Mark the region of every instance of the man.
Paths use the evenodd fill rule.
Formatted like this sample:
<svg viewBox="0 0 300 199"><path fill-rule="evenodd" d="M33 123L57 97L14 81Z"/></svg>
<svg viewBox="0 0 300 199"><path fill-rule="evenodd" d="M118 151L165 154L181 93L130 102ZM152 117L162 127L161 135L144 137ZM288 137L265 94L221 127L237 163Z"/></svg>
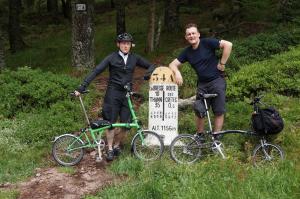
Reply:
<svg viewBox="0 0 300 199"><path fill-rule="evenodd" d="M226 83L223 77L223 72L224 72L226 63L230 55L232 47L232 43L228 41L223 40L219 40L212 38L200 38L200 34L196 24L188 24L185 29L185 38L190 45L182 51L180 55L169 64L169 66L175 75L175 80L178 85L183 85L183 80L182 75L178 69L181 64L185 62L189 62L194 69L197 74L198 78L197 99L199 99L199 93L216 93L219 95L216 97L208 100L209 104L212 108L215 117L214 120L214 132L221 130L223 125L224 120L225 106L225 99ZM197 132L202 135L204 128L204 119L205 115L204 110L202 112L196 111L196 120ZM216 49L220 48L223 50L222 52L222 56L219 60L215 53ZM199 104L203 107L204 105Z"/></svg>
<svg viewBox="0 0 300 199"><path fill-rule="evenodd" d="M134 70L136 66L139 66L148 69L146 73L145 78L149 78L155 66L140 56L136 54L131 53L130 50L132 46L133 39L131 35L127 33L123 33L117 36L116 43L119 50L110 54L85 78L83 82L80 86L75 93L77 96L86 89L86 88L95 77L102 72L108 67L109 69L109 79L107 88L102 109L102 115L104 120L108 120L109 122L114 123L118 120L118 116L121 123L130 123L131 116L126 97L126 91L124 88L125 85L132 82ZM126 134L126 129L120 129L119 135L115 137L116 129L106 131L106 135L108 148L107 155L107 160L112 161L114 157L120 155L120 141L123 140Z"/></svg>

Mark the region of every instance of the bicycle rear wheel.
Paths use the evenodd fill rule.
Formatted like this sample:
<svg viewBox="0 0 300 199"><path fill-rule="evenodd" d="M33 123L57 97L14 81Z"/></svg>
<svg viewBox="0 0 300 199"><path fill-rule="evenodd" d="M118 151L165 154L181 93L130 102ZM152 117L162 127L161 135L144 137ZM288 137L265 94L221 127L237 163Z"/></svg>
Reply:
<svg viewBox="0 0 300 199"><path fill-rule="evenodd" d="M253 164L258 167L266 165L275 165L279 162L284 159L284 153L282 149L278 145L267 143L266 142L263 146L260 144L256 146L253 152Z"/></svg>
<svg viewBox="0 0 300 199"><path fill-rule="evenodd" d="M189 164L193 163L199 159L201 155L200 143L196 140L194 136L189 134L181 134L176 137L171 143L170 148L170 154L172 159L178 163L185 164Z"/></svg>
<svg viewBox="0 0 300 199"><path fill-rule="evenodd" d="M66 166L72 166L77 164L82 160L84 153L84 151L82 147L84 145L83 141L79 139L75 136L70 134L65 134L56 139L52 147L52 155L55 161L61 165Z"/></svg>
<svg viewBox="0 0 300 199"><path fill-rule="evenodd" d="M138 132L134 137L132 141L132 149L135 156L140 159L146 161L156 160L160 158L161 158L162 155L164 150L164 145L160 137L157 133L150 131L143 130L140 135Z"/></svg>

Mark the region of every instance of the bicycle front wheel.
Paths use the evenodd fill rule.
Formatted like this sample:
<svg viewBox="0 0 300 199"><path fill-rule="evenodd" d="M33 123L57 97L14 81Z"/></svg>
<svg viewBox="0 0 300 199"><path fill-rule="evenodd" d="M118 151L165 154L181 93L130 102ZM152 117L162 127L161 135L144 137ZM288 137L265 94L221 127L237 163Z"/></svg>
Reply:
<svg viewBox="0 0 300 199"><path fill-rule="evenodd" d="M256 146L253 152L253 164L258 167L266 165L275 165L279 162L284 159L284 153L282 149L278 145L267 143L266 143L263 145L260 144Z"/></svg>
<svg viewBox="0 0 300 199"><path fill-rule="evenodd" d="M70 134L65 134L56 139L52 147L52 155L55 161L61 165L66 166L72 166L77 164L82 160L84 153L84 151L82 147L84 143L83 142L83 141L79 139L75 136Z"/></svg>
<svg viewBox="0 0 300 199"><path fill-rule="evenodd" d="M185 164L189 164L193 163L199 159L201 155L200 143L196 140L194 136L189 134L181 134L176 137L171 143L170 148L170 154L172 159L178 163Z"/></svg>
<svg viewBox="0 0 300 199"><path fill-rule="evenodd" d="M132 141L132 147L134 155L138 158L145 161L157 160L157 159L161 158L162 155L164 150L164 146L163 142L160 137L157 133L150 131L144 130L140 133L137 133L134 137Z"/></svg>

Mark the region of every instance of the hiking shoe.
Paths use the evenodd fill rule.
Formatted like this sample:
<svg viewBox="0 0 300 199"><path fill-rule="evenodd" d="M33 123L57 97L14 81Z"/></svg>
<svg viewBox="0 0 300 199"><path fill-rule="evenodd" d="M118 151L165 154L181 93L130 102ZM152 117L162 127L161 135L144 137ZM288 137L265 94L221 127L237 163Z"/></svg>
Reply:
<svg viewBox="0 0 300 199"><path fill-rule="evenodd" d="M108 149L107 154L106 160L108 161L112 161L114 157L114 151L113 150L109 150Z"/></svg>
<svg viewBox="0 0 300 199"><path fill-rule="evenodd" d="M119 156L121 154L121 150L119 146L117 148L116 146L113 150L114 157L115 156Z"/></svg>
<svg viewBox="0 0 300 199"><path fill-rule="evenodd" d="M200 143L204 143L205 141L204 134L202 133L196 133L194 136L196 140L200 142Z"/></svg>

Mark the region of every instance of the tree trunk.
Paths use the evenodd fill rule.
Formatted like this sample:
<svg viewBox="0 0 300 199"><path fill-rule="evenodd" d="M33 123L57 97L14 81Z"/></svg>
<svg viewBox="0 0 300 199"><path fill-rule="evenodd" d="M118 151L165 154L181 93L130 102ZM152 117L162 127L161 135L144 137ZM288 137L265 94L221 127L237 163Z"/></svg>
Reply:
<svg viewBox="0 0 300 199"><path fill-rule="evenodd" d="M114 10L115 6L114 0L110 0L111 9L112 7Z"/></svg>
<svg viewBox="0 0 300 199"><path fill-rule="evenodd" d="M58 12L58 1L56 0L47 0L47 11L50 13L57 14Z"/></svg>
<svg viewBox="0 0 300 199"><path fill-rule="evenodd" d="M154 46L155 30L156 12L156 0L152 0L149 2L150 10L150 16L149 18L148 29L147 44L145 50L146 54L147 53L154 51Z"/></svg>
<svg viewBox="0 0 300 199"><path fill-rule="evenodd" d="M26 7L26 9L32 10L33 6L34 8L35 0L26 0L24 3Z"/></svg>
<svg viewBox="0 0 300 199"><path fill-rule="evenodd" d="M294 0L279 0L279 7L280 21L285 22L285 23L288 22L292 21L293 18L292 15L293 4Z"/></svg>
<svg viewBox="0 0 300 199"><path fill-rule="evenodd" d="M71 0L61 0L62 10L64 17L70 20L71 22L72 13L71 4Z"/></svg>
<svg viewBox="0 0 300 199"><path fill-rule="evenodd" d="M1 70L5 67L5 63L4 50L4 46L2 34L0 29L0 70Z"/></svg>
<svg viewBox="0 0 300 199"><path fill-rule="evenodd" d="M47 10L51 17L53 22L57 24L58 22L59 24L58 5L58 0L47 0Z"/></svg>
<svg viewBox="0 0 300 199"><path fill-rule="evenodd" d="M117 0L115 1L116 9L116 32L118 36L120 34L126 32L125 14L125 4L124 0Z"/></svg>
<svg viewBox="0 0 300 199"><path fill-rule="evenodd" d="M158 20L158 22L157 26L155 39L154 43L154 47L155 49L158 48L160 41L161 30L162 18L164 17L160 16Z"/></svg>
<svg viewBox="0 0 300 199"><path fill-rule="evenodd" d="M22 38L20 23L21 2L21 1L22 0L10 0L9 3L9 36L10 50L13 54L14 53L21 50L25 48L25 44Z"/></svg>
<svg viewBox="0 0 300 199"><path fill-rule="evenodd" d="M170 32L178 32L180 27L179 26L179 0L165 0L165 26L167 31Z"/></svg>
<svg viewBox="0 0 300 199"><path fill-rule="evenodd" d="M94 0L75 0L72 4L72 62L73 66L79 69L83 69L87 67L94 67L94 26L93 22L94 6Z"/></svg>

